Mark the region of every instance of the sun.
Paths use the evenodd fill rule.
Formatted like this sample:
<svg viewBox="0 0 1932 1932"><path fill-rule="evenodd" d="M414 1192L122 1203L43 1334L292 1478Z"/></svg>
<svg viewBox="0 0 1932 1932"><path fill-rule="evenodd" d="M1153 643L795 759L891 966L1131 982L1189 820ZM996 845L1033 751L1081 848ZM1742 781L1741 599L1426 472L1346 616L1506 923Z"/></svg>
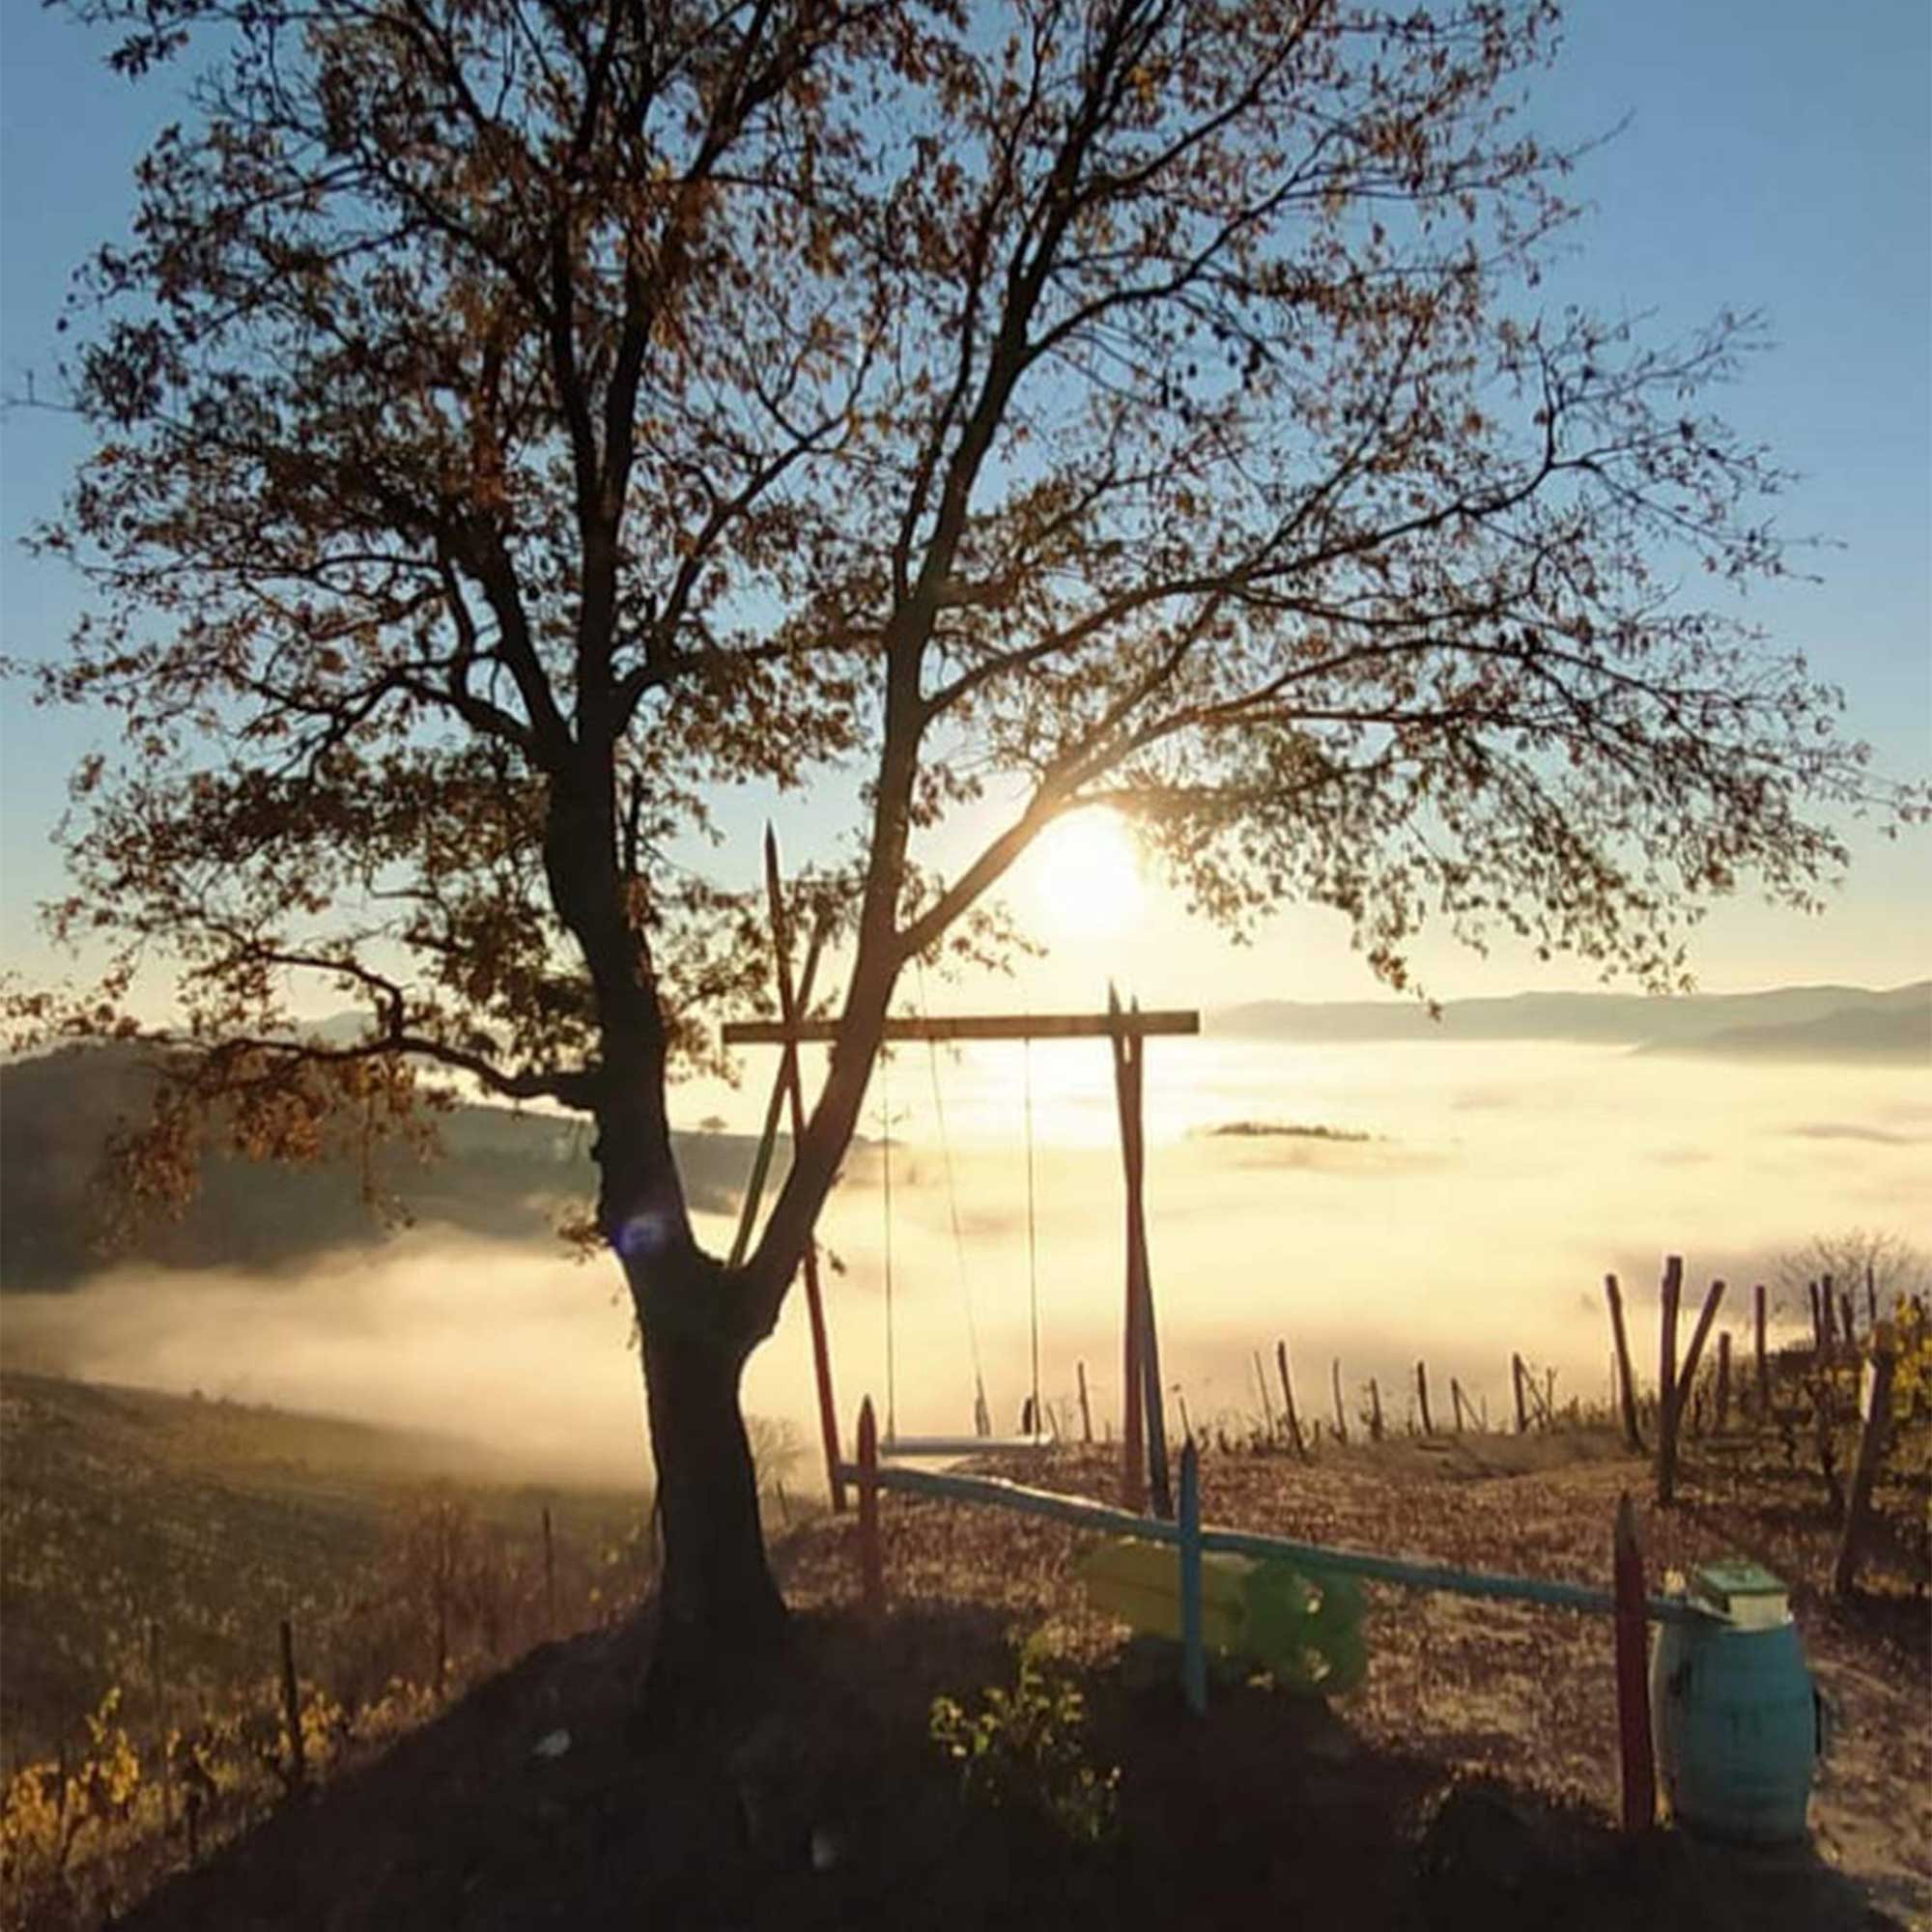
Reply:
<svg viewBox="0 0 1932 1932"><path fill-rule="evenodd" d="M1145 892L1137 851L1124 822L1105 809L1093 809L1055 822L1039 838L1028 858L1029 893L1039 925L1048 937L1065 940L1120 937L1137 928L1143 919Z"/></svg>

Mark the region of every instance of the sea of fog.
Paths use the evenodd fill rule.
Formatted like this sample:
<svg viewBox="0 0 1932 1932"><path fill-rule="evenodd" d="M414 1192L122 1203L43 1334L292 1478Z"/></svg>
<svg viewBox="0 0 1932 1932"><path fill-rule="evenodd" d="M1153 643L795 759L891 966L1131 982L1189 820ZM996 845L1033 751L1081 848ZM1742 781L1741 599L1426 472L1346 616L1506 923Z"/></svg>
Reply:
<svg viewBox="0 0 1932 1932"><path fill-rule="evenodd" d="M1638 1057L1620 1047L1438 1042L1316 1046L1212 1037L1152 1039L1147 1048L1148 1219L1165 1378L1196 1420L1259 1408L1251 1353L1287 1339L1304 1409L1326 1413L1330 1362L1339 1356L1352 1404L1373 1374L1398 1421L1420 1356L1445 1408L1450 1376L1504 1412L1512 1350L1557 1376L1557 1400L1608 1392L1603 1275L1614 1270L1634 1301L1640 1359L1650 1360L1660 1258L1681 1252L1692 1293L1719 1276L1732 1283L1724 1317L1742 1324L1753 1280L1776 1281L1776 1257L1814 1236L1861 1228L1917 1234L1932 1190L1932 1094L1913 1071ZM1122 1176L1108 1052L1093 1041L898 1053L874 1092L864 1131L822 1225L837 1397L847 1419L869 1392L908 1435L970 1430L977 1361L998 1427L1015 1427L1030 1381L1036 1283L1043 1397L1075 1417L1075 1362L1085 1361L1097 1432L1118 1413L1123 1269ZM527 1458L533 1473L619 1476L640 1467L641 1401L628 1311L609 1263L575 1263L558 1250L481 1245L420 1226L374 1255L342 1256L292 1282L122 1269L71 1294L9 1300L6 1358L99 1379L203 1392L478 1435ZM803 1295L793 1293L779 1330L747 1370L746 1406L812 1437L811 1381ZM682 1095L681 1116L753 1126L762 1098L748 1087ZM1213 1133L1233 1122L1324 1128L1366 1138ZM728 1222L699 1217L707 1240L728 1244Z"/></svg>

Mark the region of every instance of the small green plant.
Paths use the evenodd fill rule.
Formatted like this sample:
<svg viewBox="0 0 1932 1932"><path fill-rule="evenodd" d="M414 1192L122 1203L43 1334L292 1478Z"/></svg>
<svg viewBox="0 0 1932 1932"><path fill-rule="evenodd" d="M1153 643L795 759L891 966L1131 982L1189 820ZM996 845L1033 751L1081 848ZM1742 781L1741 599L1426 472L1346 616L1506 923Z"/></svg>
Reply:
<svg viewBox="0 0 1932 1932"><path fill-rule="evenodd" d="M955 1699L940 1695L931 1706L929 1731L934 1742L959 1766L962 1788L969 1799L995 1808L1030 1808L1076 1841L1095 1845L1112 1835L1118 1821L1119 1767L1100 1772L1088 1761L1084 1747L1085 1703L1081 1691L1066 1678L1048 1674L1034 1643L1019 1650L1015 1687L988 1689L980 1710L969 1714Z"/></svg>

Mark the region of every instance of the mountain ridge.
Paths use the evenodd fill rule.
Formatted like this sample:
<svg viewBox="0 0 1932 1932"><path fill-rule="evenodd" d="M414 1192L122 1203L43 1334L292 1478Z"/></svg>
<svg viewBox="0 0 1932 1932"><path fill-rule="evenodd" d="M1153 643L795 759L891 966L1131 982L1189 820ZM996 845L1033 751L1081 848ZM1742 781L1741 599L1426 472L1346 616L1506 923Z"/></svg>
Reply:
<svg viewBox="0 0 1932 1932"><path fill-rule="evenodd" d="M1878 989L1823 983L1731 994L1529 993L1443 1003L1439 1020L1418 1002L1392 1000L1332 1003L1263 1001L1213 1010L1207 1015L1208 1032L1225 1037L1323 1043L1425 1040L1545 1040L1625 1045L1641 1051L1720 1053L1727 1057L1909 1059L1916 1053L1932 1055L1932 979Z"/></svg>

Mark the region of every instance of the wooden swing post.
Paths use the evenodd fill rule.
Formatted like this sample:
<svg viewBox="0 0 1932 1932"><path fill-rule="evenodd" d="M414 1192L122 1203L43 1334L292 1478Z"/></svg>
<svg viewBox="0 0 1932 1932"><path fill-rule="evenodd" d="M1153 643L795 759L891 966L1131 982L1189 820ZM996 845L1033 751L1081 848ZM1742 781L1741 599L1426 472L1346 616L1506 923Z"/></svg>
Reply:
<svg viewBox="0 0 1932 1932"><path fill-rule="evenodd" d="M1147 1037L1199 1035L1201 1018L1196 1010L1124 1009L1111 993L1109 1010L1097 1013L1023 1013L890 1017L881 1028L880 1043L1108 1038L1113 1044L1127 1194L1122 1451L1126 1507L1144 1509L1151 1473L1156 1510L1172 1517L1145 1224L1142 1053ZM779 1045L789 1063L780 1075L789 1091L794 1137L803 1131L803 1104L797 1082L797 1048L807 1044L838 1044L839 1021L808 1017L790 991L788 959L781 944L781 1019L728 1021L722 1030L726 1047ZM806 1268L821 1421L837 1497L843 1495L837 1475L837 1426L814 1254L808 1248ZM969 1438L895 1438L880 1445L881 1452L941 1454L992 1445ZM782 932L782 909L777 895L777 842L767 834L767 886L773 899L775 935ZM1083 1434L1092 1428L1083 1399Z"/></svg>
<svg viewBox="0 0 1932 1932"><path fill-rule="evenodd" d="M801 1014L791 977L790 946L775 832L768 824L765 841L765 873L781 1008L787 1030L795 1036L784 1050L781 1078L786 1089L794 1155L802 1142L804 1129L802 1084L795 1035ZM838 1429L814 1233L806 1242L803 1264L821 1431L831 1503L836 1514L844 1510Z"/></svg>

